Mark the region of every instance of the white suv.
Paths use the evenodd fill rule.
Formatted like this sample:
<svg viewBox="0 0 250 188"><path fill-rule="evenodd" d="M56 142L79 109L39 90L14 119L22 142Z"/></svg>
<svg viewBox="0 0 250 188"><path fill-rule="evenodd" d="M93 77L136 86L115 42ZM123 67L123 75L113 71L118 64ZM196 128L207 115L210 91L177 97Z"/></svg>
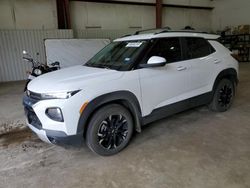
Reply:
<svg viewBox="0 0 250 188"><path fill-rule="evenodd" d="M238 80L238 62L232 57L231 52L217 41L219 36L208 34L183 31L163 31L158 33L142 34L137 34L117 39L103 49L84 65L67 68L40 76L29 83L27 91L23 99L28 125L43 141L60 145L80 145L85 140L90 149L100 155L112 155L124 149L128 143L134 131L140 132L143 125L178 112L201 105L208 104L211 110L222 112L229 109L233 100Z"/></svg>

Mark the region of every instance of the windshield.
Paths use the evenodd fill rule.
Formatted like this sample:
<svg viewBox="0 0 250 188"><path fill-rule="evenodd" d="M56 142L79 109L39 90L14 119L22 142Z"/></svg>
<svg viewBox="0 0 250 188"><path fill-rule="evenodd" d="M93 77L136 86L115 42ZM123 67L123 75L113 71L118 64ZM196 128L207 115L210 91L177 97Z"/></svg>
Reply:
<svg viewBox="0 0 250 188"><path fill-rule="evenodd" d="M95 67L113 69L123 71L129 70L134 64L136 60L141 53L145 48L148 42L146 41L122 41L118 42L113 42L108 45L99 52L84 65L86 66Z"/></svg>

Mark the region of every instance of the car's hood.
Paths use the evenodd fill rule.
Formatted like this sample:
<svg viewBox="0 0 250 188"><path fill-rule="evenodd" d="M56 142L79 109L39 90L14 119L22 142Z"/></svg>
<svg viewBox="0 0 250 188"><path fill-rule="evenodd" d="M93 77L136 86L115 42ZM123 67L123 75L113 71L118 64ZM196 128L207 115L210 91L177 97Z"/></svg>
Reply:
<svg viewBox="0 0 250 188"><path fill-rule="evenodd" d="M108 69L96 68L84 66L78 65L80 66L74 66L72 67L59 70L49 73L47 73L38 77L31 81L28 85L28 90L38 93L58 92L63 91L71 91L79 89L83 89L83 87L90 85L98 84L117 79L123 75L123 72Z"/></svg>

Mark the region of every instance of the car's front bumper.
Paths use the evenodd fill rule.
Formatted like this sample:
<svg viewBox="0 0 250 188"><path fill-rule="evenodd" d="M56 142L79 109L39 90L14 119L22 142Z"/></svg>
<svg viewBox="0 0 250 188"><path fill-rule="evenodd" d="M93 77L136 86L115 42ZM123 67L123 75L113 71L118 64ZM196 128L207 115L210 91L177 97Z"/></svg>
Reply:
<svg viewBox="0 0 250 188"><path fill-rule="evenodd" d="M49 143L51 143L46 134L46 131L44 130L40 130L36 128L32 125L28 123L27 122L28 127L43 141Z"/></svg>
<svg viewBox="0 0 250 188"><path fill-rule="evenodd" d="M82 145L83 141L83 134L80 133L76 135L71 135L69 136L64 133L64 132L48 130L40 129L40 130L35 127L32 125L28 123L27 122L28 127L43 141L47 143L54 144L62 146L75 146L77 147Z"/></svg>
<svg viewBox="0 0 250 188"><path fill-rule="evenodd" d="M29 98L26 94L23 99L23 101L24 109L27 120L27 124L30 129L43 141L48 143L55 144L63 146L69 145L72 146L81 146L83 142L83 132L77 132L76 134L70 135L66 134L64 131L48 129L42 124L38 115L34 109L35 106L39 101ZM56 127L56 123L55 121L55 125Z"/></svg>

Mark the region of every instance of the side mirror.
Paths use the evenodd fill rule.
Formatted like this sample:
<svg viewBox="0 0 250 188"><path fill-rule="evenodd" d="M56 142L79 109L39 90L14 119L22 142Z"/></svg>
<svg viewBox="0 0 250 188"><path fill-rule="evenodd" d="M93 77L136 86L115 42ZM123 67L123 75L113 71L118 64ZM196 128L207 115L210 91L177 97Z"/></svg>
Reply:
<svg viewBox="0 0 250 188"><path fill-rule="evenodd" d="M152 56L147 62L147 64L142 64L139 66L143 68L156 67L165 66L167 62L165 58L158 56Z"/></svg>

